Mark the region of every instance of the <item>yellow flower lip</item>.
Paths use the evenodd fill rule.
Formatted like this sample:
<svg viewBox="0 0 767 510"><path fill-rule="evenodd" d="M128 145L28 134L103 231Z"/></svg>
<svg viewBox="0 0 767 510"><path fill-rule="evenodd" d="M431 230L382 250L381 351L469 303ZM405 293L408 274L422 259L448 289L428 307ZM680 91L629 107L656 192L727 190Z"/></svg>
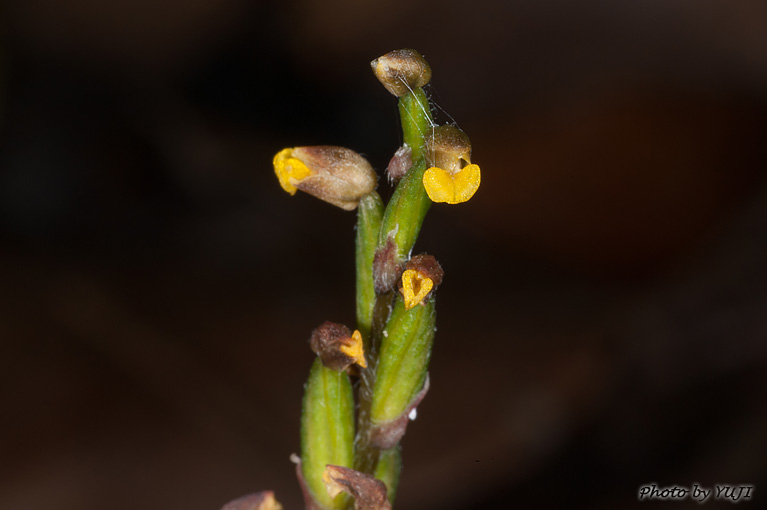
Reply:
<svg viewBox="0 0 767 510"><path fill-rule="evenodd" d="M455 173L451 173L439 167L431 167L424 172L423 179L423 184L429 198L434 202L438 202L452 204L462 203L468 201L476 192L480 186L481 176L479 165L474 164L470 164Z"/></svg>
<svg viewBox="0 0 767 510"><path fill-rule="evenodd" d="M302 161L293 156L293 148L286 148L276 154L273 160L273 165L281 187L287 192L293 196L297 190L296 184L310 176L312 172L309 169Z"/></svg>
<svg viewBox="0 0 767 510"><path fill-rule="evenodd" d="M432 289L434 285L433 280L424 274L413 269L408 269L403 272L402 277L402 292L406 309L410 309L419 304L422 304L426 297Z"/></svg>
<svg viewBox="0 0 767 510"><path fill-rule="evenodd" d="M367 368L367 365L364 354L363 343L360 331L355 330L350 338L350 342L340 344L339 350L354 360L354 362L363 368Z"/></svg>

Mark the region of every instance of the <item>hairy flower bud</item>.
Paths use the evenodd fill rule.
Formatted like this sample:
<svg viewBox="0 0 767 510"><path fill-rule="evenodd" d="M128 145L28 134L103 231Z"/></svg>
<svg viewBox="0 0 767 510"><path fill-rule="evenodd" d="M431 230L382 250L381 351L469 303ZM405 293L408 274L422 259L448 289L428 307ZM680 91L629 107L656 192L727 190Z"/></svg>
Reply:
<svg viewBox="0 0 767 510"><path fill-rule="evenodd" d="M310 146L284 149L275 155L273 162L275 172L283 189L292 195L299 189L316 197L346 210L352 210L356 208L361 198L374 190L377 183L377 176L368 161L356 152L342 147L328 146Z"/></svg>
<svg viewBox="0 0 767 510"><path fill-rule="evenodd" d="M411 49L403 49L390 52L383 56L371 61L371 68L378 79L391 94L400 97L418 87L428 84L431 78L431 69L423 56L418 51Z"/></svg>
<svg viewBox="0 0 767 510"><path fill-rule="evenodd" d="M409 171L413 164L412 157L412 148L406 145L403 145L398 149L390 160L386 170L386 173L391 183L396 183Z"/></svg>

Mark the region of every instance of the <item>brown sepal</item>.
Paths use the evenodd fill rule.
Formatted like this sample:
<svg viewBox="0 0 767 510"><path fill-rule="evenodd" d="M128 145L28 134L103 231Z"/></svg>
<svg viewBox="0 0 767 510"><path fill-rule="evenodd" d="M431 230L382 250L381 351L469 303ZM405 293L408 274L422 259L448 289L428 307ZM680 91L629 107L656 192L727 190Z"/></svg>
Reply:
<svg viewBox="0 0 767 510"><path fill-rule="evenodd" d="M275 500L273 491L263 491L247 495L232 501L223 506L220 510L282 510L282 505Z"/></svg>
<svg viewBox="0 0 767 510"><path fill-rule="evenodd" d="M405 434L407 426L410 420L409 416L412 410L418 406L427 394L430 385L428 373L423 386L423 387L410 403L400 416L388 422L375 424L372 429L370 435L371 444L381 450L389 449L397 445Z"/></svg>
<svg viewBox="0 0 767 510"><path fill-rule="evenodd" d="M396 183L409 171L412 166L412 148L406 145L404 145L398 149L390 160L386 169L387 175L391 183Z"/></svg>
<svg viewBox="0 0 767 510"><path fill-rule="evenodd" d="M429 164L443 169L449 173L454 174L461 170L466 164L470 163L471 151L471 143L469 137L457 127L452 125L441 125L433 129L432 136L425 139L426 156Z"/></svg>
<svg viewBox="0 0 767 510"><path fill-rule="evenodd" d="M405 265L405 270L415 270L421 274L431 279L435 288L442 283L444 275L444 271L436 258L431 255L423 253L412 257Z"/></svg>
<svg viewBox="0 0 767 510"><path fill-rule="evenodd" d="M393 239L389 237L385 245L377 250L374 256L373 265L374 286L376 293L381 294L392 291L395 287L398 280L403 270L402 264L397 255L397 251Z"/></svg>
<svg viewBox="0 0 767 510"><path fill-rule="evenodd" d="M323 477L329 493L332 497L343 491L354 497L355 501L355 510L391 510L391 505L387 497L387 489L384 483L372 476L349 468L327 464Z"/></svg>

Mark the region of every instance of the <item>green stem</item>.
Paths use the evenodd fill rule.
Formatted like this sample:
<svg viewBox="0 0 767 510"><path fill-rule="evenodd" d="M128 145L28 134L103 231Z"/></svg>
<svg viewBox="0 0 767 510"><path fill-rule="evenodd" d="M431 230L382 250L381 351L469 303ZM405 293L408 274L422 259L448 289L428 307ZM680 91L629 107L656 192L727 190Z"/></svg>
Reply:
<svg viewBox="0 0 767 510"><path fill-rule="evenodd" d="M428 166L425 158L424 139L431 135L434 126L427 97L421 88L417 88L412 92L407 94L399 99L399 108L403 132L403 140L412 150L413 166L399 184L395 190L384 214L379 241L379 250L391 238L395 243L399 260L403 261L409 254L418 236L422 224L431 202L423 187L423 174Z"/></svg>
<svg viewBox="0 0 767 510"><path fill-rule="evenodd" d="M365 351L370 354L370 336L376 297L373 281L373 260L377 244L383 213L383 203L379 194L374 191L361 199L358 208L358 219L356 231L355 253L356 265L356 306L357 326L363 337Z"/></svg>
<svg viewBox="0 0 767 510"><path fill-rule="evenodd" d="M431 202L423 187L422 181L427 165L425 157L424 139L432 133L433 123L428 98L420 87L398 99L404 143L411 147L413 165L397 187L383 214L377 248L384 246L390 236L394 242L398 261L403 261L409 256ZM376 472L380 452L370 444L371 418L371 409L378 359L377 346L380 342L381 334L391 312L392 293L376 295L371 314L368 363L369 367L361 372L361 379L358 396L359 400L355 449L355 469L372 474ZM358 289L362 278L367 279L369 275L359 276L360 248L358 243ZM361 298L358 290L358 307L362 299L366 314L370 302L365 298Z"/></svg>
<svg viewBox="0 0 767 510"><path fill-rule="evenodd" d="M431 133L434 126L428 99L422 88L418 87L411 92L399 98L398 104L403 132L403 140L412 150L413 163L424 157L423 141L425 136L427 136Z"/></svg>

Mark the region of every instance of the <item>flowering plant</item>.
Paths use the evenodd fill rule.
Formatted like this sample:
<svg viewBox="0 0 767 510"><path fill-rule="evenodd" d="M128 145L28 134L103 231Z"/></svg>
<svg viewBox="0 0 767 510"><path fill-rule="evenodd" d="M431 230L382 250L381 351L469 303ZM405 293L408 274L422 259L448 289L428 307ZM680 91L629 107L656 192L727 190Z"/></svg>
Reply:
<svg viewBox="0 0 767 510"><path fill-rule="evenodd" d="M304 395L301 422L301 455L293 457L307 510L388 510L393 506L401 467L400 443L409 422L429 388L428 368L435 331L435 293L445 274L435 258L427 254L410 256L431 202L456 204L468 201L480 186L480 168L470 162L471 146L469 139L457 126L435 124L424 88L431 80L431 69L422 55L413 49L396 50L370 62L375 75L388 91L398 97L404 142L389 162L386 173L396 186L387 206L376 191L377 177L370 164L358 153L342 147L325 146L288 148L277 153L272 163L281 187L293 196L298 189L346 210L357 209L356 254L356 329L327 321L312 332L309 344L317 356L311 368ZM277 510L282 507L268 490L228 503L223 510Z"/></svg>

